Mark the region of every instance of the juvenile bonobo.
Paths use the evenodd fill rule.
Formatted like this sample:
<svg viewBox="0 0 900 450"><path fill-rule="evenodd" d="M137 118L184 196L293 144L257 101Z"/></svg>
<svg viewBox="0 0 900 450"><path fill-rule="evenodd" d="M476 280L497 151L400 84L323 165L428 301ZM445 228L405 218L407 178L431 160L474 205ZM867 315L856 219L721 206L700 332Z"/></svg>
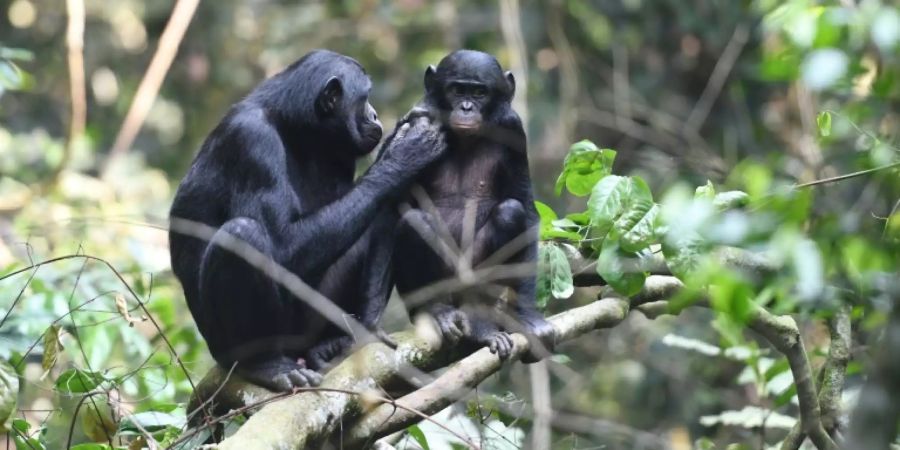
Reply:
<svg viewBox="0 0 900 450"><path fill-rule="evenodd" d="M445 152L445 142L438 126L421 117L402 125L403 134L383 149L383 156L354 184L355 160L374 149L382 137L382 127L368 99L371 82L357 60L322 49L309 54L263 83L231 108L220 124L210 133L178 189L171 209L172 229L169 234L172 267L182 286L191 312L216 361L227 369L232 366L248 380L277 391L319 383L321 365L353 344L343 327L335 326L245 260L224 248L231 238L243 241L302 279L375 332L390 291L389 263L394 222L379 212L405 192L415 176ZM208 241L179 232L182 218L219 230Z"/></svg>
<svg viewBox="0 0 900 450"><path fill-rule="evenodd" d="M466 255L472 268L484 263L530 265L536 264L538 215L534 205L527 158L525 133L520 119L510 104L516 88L512 72L504 72L494 56L477 51L459 50L445 57L437 67L429 66L425 74L425 97L409 115L428 115L440 121L447 135L448 153L416 179L425 194L409 200L410 208L403 213L397 232L394 271L398 291L404 295L435 282L455 276L460 255ZM430 300L424 307L409 305L413 314L422 309L433 316L444 337L452 341L462 338L472 344L488 347L503 359L508 357L513 345L508 332L524 332L531 340L532 353L523 358L527 362L537 361L554 345L555 331L536 308L535 275L507 279L506 284L516 292L514 298L505 305L495 305L495 297L477 289ZM519 242L518 250L505 258L493 254L515 239ZM446 248L461 248L454 253Z"/></svg>

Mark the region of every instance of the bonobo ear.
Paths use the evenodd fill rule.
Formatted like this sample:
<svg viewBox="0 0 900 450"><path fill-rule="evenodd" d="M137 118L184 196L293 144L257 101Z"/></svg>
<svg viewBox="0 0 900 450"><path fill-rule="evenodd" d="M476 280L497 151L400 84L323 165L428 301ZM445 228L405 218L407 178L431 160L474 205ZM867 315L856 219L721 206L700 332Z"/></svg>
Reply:
<svg viewBox="0 0 900 450"><path fill-rule="evenodd" d="M505 77L509 86L510 90L510 97L514 96L515 92L516 84L514 76L512 72L510 71L506 71L505 73Z"/></svg>
<svg viewBox="0 0 900 450"><path fill-rule="evenodd" d="M319 115L331 115L336 109L343 95L343 87L340 80L337 76L333 76L327 81L325 86L319 94L316 100L316 110Z"/></svg>
<svg viewBox="0 0 900 450"><path fill-rule="evenodd" d="M434 65L429 65L425 71L424 82L426 91L432 91L435 81L436 69Z"/></svg>

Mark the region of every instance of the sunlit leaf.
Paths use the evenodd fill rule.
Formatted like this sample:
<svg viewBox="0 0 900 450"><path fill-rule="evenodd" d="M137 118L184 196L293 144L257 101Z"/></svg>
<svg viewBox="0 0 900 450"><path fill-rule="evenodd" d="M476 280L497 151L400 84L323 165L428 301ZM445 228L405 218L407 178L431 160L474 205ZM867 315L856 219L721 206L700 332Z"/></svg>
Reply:
<svg viewBox="0 0 900 450"><path fill-rule="evenodd" d="M756 429L764 425L768 428L778 428L788 430L792 428L796 422L795 418L772 411L754 406L748 406L738 411L724 411L720 414L704 416L700 417L700 424L709 427L721 424L727 426L737 426L749 429Z"/></svg>
<svg viewBox="0 0 900 450"><path fill-rule="evenodd" d="M425 435L418 425L412 425L406 430L409 435L421 446L423 450L430 450L430 445L429 447L428 441Z"/></svg>
<svg viewBox="0 0 900 450"><path fill-rule="evenodd" d="M594 228L600 236L604 236L608 233L616 219L623 213L632 185L630 178L615 175L611 175L604 178L594 186L588 201L588 210Z"/></svg>
<svg viewBox="0 0 900 450"><path fill-rule="evenodd" d="M720 211L737 208L745 206L749 203L750 199L749 195L747 193L740 191L725 191L715 195L713 199L713 206Z"/></svg>
<svg viewBox="0 0 900 450"><path fill-rule="evenodd" d="M60 331L61 327L59 325L53 324L45 330L43 337L44 352L42 356L42 365L43 373L42 378L44 378L55 365L58 359L59 354L63 347L60 341Z"/></svg>
<svg viewBox="0 0 900 450"><path fill-rule="evenodd" d="M11 434L16 445L16 450L46 450L46 446L36 437L29 437L31 425L25 419L13 419L11 428L15 430L15 432Z"/></svg>
<svg viewBox="0 0 900 450"><path fill-rule="evenodd" d="M543 308L551 298L568 298L574 292L573 275L565 251L556 244L552 243L541 243L539 248L538 271L538 306Z"/></svg>
<svg viewBox="0 0 900 450"><path fill-rule="evenodd" d="M22 88L24 79L20 70L12 62L0 60L0 87L10 90L17 90Z"/></svg>
<svg viewBox="0 0 900 450"><path fill-rule="evenodd" d="M824 48L814 50L807 55L801 66L801 71L802 79L809 88L816 91L825 89L833 85L846 74L849 63L849 59L843 51L833 48Z"/></svg>
<svg viewBox="0 0 900 450"><path fill-rule="evenodd" d="M151 432L151 433L164 430L171 427L180 428L185 424L185 416L155 411L150 411L133 414L124 418L119 425L118 432L141 432L142 429Z"/></svg>
<svg viewBox="0 0 900 450"><path fill-rule="evenodd" d="M19 385L19 381L18 376L14 368L5 359L0 359L0 433L9 431L10 421L15 415L17 404Z"/></svg>
<svg viewBox="0 0 900 450"><path fill-rule="evenodd" d="M716 192L713 183L709 180L707 180L706 184L701 186L697 187L694 194L694 198L700 198L711 199L715 196Z"/></svg>
<svg viewBox="0 0 900 450"><path fill-rule="evenodd" d="M23 61L32 61L34 58L34 53L26 49L16 48L0 47L0 58Z"/></svg>
<svg viewBox="0 0 900 450"><path fill-rule="evenodd" d="M109 380L100 373L84 371L73 368L65 371L57 378L56 385L57 390L66 393L86 393L92 391L104 382Z"/></svg>
<svg viewBox="0 0 900 450"><path fill-rule="evenodd" d="M81 428L85 435L93 441L98 442L108 441L110 437L114 436L118 428L112 408L106 395L94 395L90 398L85 400L79 413L81 421Z"/></svg>
<svg viewBox="0 0 900 450"><path fill-rule="evenodd" d="M832 119L831 115L829 111L824 111L817 114L816 120L819 132L822 137L827 137L831 135Z"/></svg>
<svg viewBox="0 0 900 450"><path fill-rule="evenodd" d="M555 189L557 196L561 194L564 186L571 194L578 196L588 195L599 180L611 173L612 166L617 152L610 149L600 149L593 143L587 140L582 140L572 145L565 159L562 172L557 180Z"/></svg>
<svg viewBox="0 0 900 450"><path fill-rule="evenodd" d="M659 211L659 206L654 203L641 202L635 205L632 211L636 212L626 216L630 219L639 217L637 221L631 224L631 221L623 222L623 226L625 233L621 235L619 242L623 250L635 252L642 250L646 248L655 241L656 235L655 233ZM648 204L651 207L642 214L639 214Z"/></svg>

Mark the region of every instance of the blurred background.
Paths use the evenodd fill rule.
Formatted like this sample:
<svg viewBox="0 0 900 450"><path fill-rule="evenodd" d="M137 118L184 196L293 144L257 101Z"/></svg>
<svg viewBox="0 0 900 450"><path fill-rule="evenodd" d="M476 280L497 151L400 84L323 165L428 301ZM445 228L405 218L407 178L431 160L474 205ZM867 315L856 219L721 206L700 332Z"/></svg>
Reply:
<svg viewBox="0 0 900 450"><path fill-rule="evenodd" d="M455 48L471 48L493 53L518 79L515 107L527 125L531 168L537 199L564 213L585 200L552 192L570 144L583 139L618 151L615 173L641 175L656 193L712 181L752 192L895 164L900 115L900 12L895 1L573 0L428 1L424 0L290 1L269 0L180 2L165 0L0 0L0 276L52 258L87 254L100 260L71 257L0 279L0 354L25 378L14 416L26 420L31 434L40 429L51 449L90 440L119 425L88 418L70 435L77 390L56 380L72 369L117 375L119 401L133 411L177 412L191 391L182 364L196 381L212 364L169 268L165 221L174 191L202 141L230 107L261 81L315 48L328 48L359 60L373 79L372 102L388 129L421 95L424 69ZM553 408L579 418L553 434L555 448L634 448L641 439L676 449L689 448L702 436L719 443L772 444L794 424L774 413L768 426L724 419L721 412L765 405L781 391L754 377L755 363L698 350L703 341L716 346L721 338L708 311L690 309L678 317L648 320L636 315L615 329L594 333L563 346L551 365ZM887 170L825 186L782 211L801 215L797 228L815 242L823 272L861 288L855 295L860 342L880 333L894 298L866 294L863 273L896 273L897 204L900 188L896 170ZM478 390L481 408L502 403L490 424L459 404L447 421L489 427L499 448L522 448L529 421L511 419L510 410L527 407L530 393L527 367L515 364ZM819 323L827 304L792 304L784 310L798 312L810 352L828 343L828 331ZM582 290L547 307L554 312L591 300L597 291ZM847 390L861 385L868 347L860 343L861 356ZM405 325L401 304L392 301L389 329ZM430 430L432 448L447 448L437 430ZM128 295L124 281L146 305L145 311ZM780 412L792 416L797 412L789 402Z"/></svg>

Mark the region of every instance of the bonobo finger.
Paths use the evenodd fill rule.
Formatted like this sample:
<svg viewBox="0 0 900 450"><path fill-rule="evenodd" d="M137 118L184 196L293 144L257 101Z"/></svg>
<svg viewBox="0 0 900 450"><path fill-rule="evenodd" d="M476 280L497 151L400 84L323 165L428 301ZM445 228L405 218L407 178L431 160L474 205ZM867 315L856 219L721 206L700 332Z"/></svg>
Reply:
<svg viewBox="0 0 900 450"><path fill-rule="evenodd" d="M395 138L397 139L401 139L402 140L405 136L410 128L410 123L406 122L408 123L403 123L397 131L396 134Z"/></svg>
<svg viewBox="0 0 900 450"><path fill-rule="evenodd" d="M284 373L280 373L282 374L275 375L272 379L269 387L273 387L276 391L285 392L290 391L293 386L292 382L288 375Z"/></svg>
<svg viewBox="0 0 900 450"><path fill-rule="evenodd" d="M460 330L463 335L471 335L472 331L471 326L468 319L465 314L458 312L454 314L454 323L458 326Z"/></svg>
<svg viewBox="0 0 900 450"><path fill-rule="evenodd" d="M316 386L320 385L323 379L323 375L316 371L309 369L300 369L299 371L304 375L309 382L309 386Z"/></svg>
<svg viewBox="0 0 900 450"><path fill-rule="evenodd" d="M310 383L306 376L302 373L300 369L294 369L287 372L287 376L291 383L294 388L299 388L306 387L310 385Z"/></svg>

